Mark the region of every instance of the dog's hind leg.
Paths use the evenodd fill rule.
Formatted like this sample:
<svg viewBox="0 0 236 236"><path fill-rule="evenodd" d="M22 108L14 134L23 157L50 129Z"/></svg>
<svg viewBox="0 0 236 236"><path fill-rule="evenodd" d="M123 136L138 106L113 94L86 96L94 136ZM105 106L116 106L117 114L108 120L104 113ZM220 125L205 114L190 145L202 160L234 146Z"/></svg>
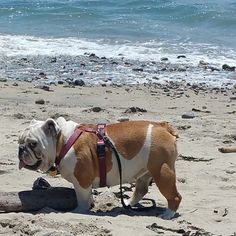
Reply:
<svg viewBox="0 0 236 236"><path fill-rule="evenodd" d="M139 177L136 181L135 189L133 194L131 198L129 199L127 203L131 206L133 206L137 204L144 196L148 191L149 181L150 183L151 176L149 172L146 172L146 173Z"/></svg>
<svg viewBox="0 0 236 236"><path fill-rule="evenodd" d="M174 170L173 170L165 163L161 165L160 172L161 173L152 173L153 178L157 186L162 194L167 200L168 204L168 208L160 217L164 219L171 219L175 214L178 208L182 198L180 194L178 193L176 185L176 178Z"/></svg>

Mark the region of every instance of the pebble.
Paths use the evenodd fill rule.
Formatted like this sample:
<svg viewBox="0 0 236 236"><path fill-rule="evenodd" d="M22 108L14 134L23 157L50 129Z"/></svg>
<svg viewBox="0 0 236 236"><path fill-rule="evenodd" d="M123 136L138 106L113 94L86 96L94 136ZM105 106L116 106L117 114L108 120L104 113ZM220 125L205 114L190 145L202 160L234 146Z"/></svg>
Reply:
<svg viewBox="0 0 236 236"><path fill-rule="evenodd" d="M147 112L147 110L142 108L136 107L131 107L127 109L126 108L125 113L130 113L143 112Z"/></svg>
<svg viewBox="0 0 236 236"><path fill-rule="evenodd" d="M50 87L46 85L44 85L40 87L42 89L46 91L50 91Z"/></svg>
<svg viewBox="0 0 236 236"><path fill-rule="evenodd" d="M102 108L100 107L93 107L91 110L94 112L98 112L102 111Z"/></svg>
<svg viewBox="0 0 236 236"><path fill-rule="evenodd" d="M122 122L129 121L129 118L127 117L119 117L117 120L117 121Z"/></svg>
<svg viewBox="0 0 236 236"><path fill-rule="evenodd" d="M45 100L43 99L37 99L35 102L35 104L40 104L41 105L45 104Z"/></svg>
<svg viewBox="0 0 236 236"><path fill-rule="evenodd" d="M176 57L178 58L176 59L185 58L187 57L184 55L180 55Z"/></svg>
<svg viewBox="0 0 236 236"><path fill-rule="evenodd" d="M23 119L27 117L23 114L19 113L18 113L13 115L15 117L13 118L19 119Z"/></svg>
<svg viewBox="0 0 236 236"><path fill-rule="evenodd" d="M181 72L185 72L187 70L185 66L181 65L179 65L176 69L176 71Z"/></svg>
<svg viewBox="0 0 236 236"><path fill-rule="evenodd" d="M57 62L57 58L55 57L54 56L51 60L51 63L53 63Z"/></svg>
<svg viewBox="0 0 236 236"><path fill-rule="evenodd" d="M75 86L84 86L85 84L85 82L81 79L77 79L75 80L71 83Z"/></svg>
<svg viewBox="0 0 236 236"><path fill-rule="evenodd" d="M167 57L163 57L159 60L164 61L168 61L168 58Z"/></svg>
<svg viewBox="0 0 236 236"><path fill-rule="evenodd" d="M134 68L131 70L138 72L143 72L143 68Z"/></svg>
<svg viewBox="0 0 236 236"><path fill-rule="evenodd" d="M235 71L236 67L234 66L230 66L226 64L225 63L222 67L223 70L230 71Z"/></svg>
<svg viewBox="0 0 236 236"><path fill-rule="evenodd" d="M7 82L7 79L3 78L0 78L0 82Z"/></svg>
<svg viewBox="0 0 236 236"><path fill-rule="evenodd" d="M182 116L183 119L191 119L195 118L195 116L194 112L185 112Z"/></svg>

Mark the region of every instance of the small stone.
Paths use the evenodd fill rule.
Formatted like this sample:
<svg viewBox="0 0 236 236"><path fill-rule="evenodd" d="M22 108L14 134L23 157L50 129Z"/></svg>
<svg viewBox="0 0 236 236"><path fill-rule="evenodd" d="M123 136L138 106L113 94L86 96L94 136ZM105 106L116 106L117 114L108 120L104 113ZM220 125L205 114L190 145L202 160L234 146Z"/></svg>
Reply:
<svg viewBox="0 0 236 236"><path fill-rule="evenodd" d="M117 120L117 121L122 122L129 121L129 118L127 117L119 117Z"/></svg>
<svg viewBox="0 0 236 236"><path fill-rule="evenodd" d="M100 107L93 107L91 110L94 112L98 112L102 111L102 108Z"/></svg>
<svg viewBox="0 0 236 236"><path fill-rule="evenodd" d="M181 72L185 72L187 70L185 66L179 65L176 69L176 71Z"/></svg>
<svg viewBox="0 0 236 236"><path fill-rule="evenodd" d="M7 79L5 78L0 78L0 82L7 82Z"/></svg>
<svg viewBox="0 0 236 236"><path fill-rule="evenodd" d="M147 112L147 110L142 108L136 107L131 107L127 109L126 108L125 113L130 113L143 112Z"/></svg>
<svg viewBox="0 0 236 236"><path fill-rule="evenodd" d="M84 86L85 84L85 82L81 79L77 79L73 81L73 85L76 86Z"/></svg>
<svg viewBox="0 0 236 236"><path fill-rule="evenodd" d="M183 126L178 126L177 129L180 130L186 130L191 128L191 125L181 125Z"/></svg>
<svg viewBox="0 0 236 236"><path fill-rule="evenodd" d="M25 115L20 113L15 114L14 115L13 114L14 118L19 119L24 119L25 117Z"/></svg>
<svg viewBox="0 0 236 236"><path fill-rule="evenodd" d="M232 67L226 64L225 63L222 67L223 70L230 71L235 71L236 67L234 66L232 66Z"/></svg>
<svg viewBox="0 0 236 236"><path fill-rule="evenodd" d="M46 85L44 85L40 87L42 89L46 91L50 91L50 87Z"/></svg>
<svg viewBox="0 0 236 236"><path fill-rule="evenodd" d="M184 55L180 55L176 57L178 58L176 59L185 58L187 57Z"/></svg>
<svg viewBox="0 0 236 236"><path fill-rule="evenodd" d="M40 72L39 75L40 77L44 77L45 79L46 75L44 72Z"/></svg>
<svg viewBox="0 0 236 236"><path fill-rule="evenodd" d="M184 119L191 119L195 118L195 114L192 112L187 112L183 114L182 117Z"/></svg>
<svg viewBox="0 0 236 236"><path fill-rule="evenodd" d="M93 58L99 58L95 53L92 53L88 55L90 56L88 57Z"/></svg>
<svg viewBox="0 0 236 236"><path fill-rule="evenodd" d="M209 63L202 60L200 60L198 66L198 68L201 68L206 69L208 67Z"/></svg>
<svg viewBox="0 0 236 236"><path fill-rule="evenodd" d="M43 99L37 99L35 102L35 104L40 104L41 105L45 104L45 100Z"/></svg>
<svg viewBox="0 0 236 236"><path fill-rule="evenodd" d="M55 63L57 60L56 56L55 58L54 56L51 60L51 63Z"/></svg>
<svg viewBox="0 0 236 236"><path fill-rule="evenodd" d="M143 72L143 68L133 68L132 70L136 72Z"/></svg>
<svg viewBox="0 0 236 236"><path fill-rule="evenodd" d="M168 61L168 58L167 57L163 57L159 60L164 61Z"/></svg>

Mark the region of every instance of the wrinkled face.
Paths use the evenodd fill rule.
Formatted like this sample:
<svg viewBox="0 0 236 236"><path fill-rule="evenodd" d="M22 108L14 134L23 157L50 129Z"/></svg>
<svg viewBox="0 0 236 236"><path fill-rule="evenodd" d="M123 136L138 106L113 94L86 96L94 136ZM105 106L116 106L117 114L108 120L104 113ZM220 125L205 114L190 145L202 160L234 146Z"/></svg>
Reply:
<svg viewBox="0 0 236 236"><path fill-rule="evenodd" d="M56 149L57 135L59 132L59 127L53 119L49 119L45 121L39 121L33 120L29 126L29 127L25 129L22 133L19 138L19 150L18 154L19 162L19 169L24 168L31 170L37 170L39 169L45 172L49 170L53 165L55 161L56 155Z"/></svg>

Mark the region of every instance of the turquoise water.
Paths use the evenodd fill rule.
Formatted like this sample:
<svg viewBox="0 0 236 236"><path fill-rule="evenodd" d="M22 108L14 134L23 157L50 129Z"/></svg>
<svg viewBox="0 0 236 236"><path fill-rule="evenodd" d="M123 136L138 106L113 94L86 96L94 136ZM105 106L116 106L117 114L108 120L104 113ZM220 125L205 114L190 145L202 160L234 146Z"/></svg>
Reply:
<svg viewBox="0 0 236 236"><path fill-rule="evenodd" d="M0 0L0 32L7 34L62 37L77 37L90 39L143 41L152 40L168 40L171 42L193 42L214 44L218 46L226 46L236 48L236 4L235 0L211 0L207 1L195 0L180 0L176 1L160 0L144 1L138 0L135 1L125 0L114 1L108 0L87 1L83 0L31 0L26 1L16 0Z"/></svg>

